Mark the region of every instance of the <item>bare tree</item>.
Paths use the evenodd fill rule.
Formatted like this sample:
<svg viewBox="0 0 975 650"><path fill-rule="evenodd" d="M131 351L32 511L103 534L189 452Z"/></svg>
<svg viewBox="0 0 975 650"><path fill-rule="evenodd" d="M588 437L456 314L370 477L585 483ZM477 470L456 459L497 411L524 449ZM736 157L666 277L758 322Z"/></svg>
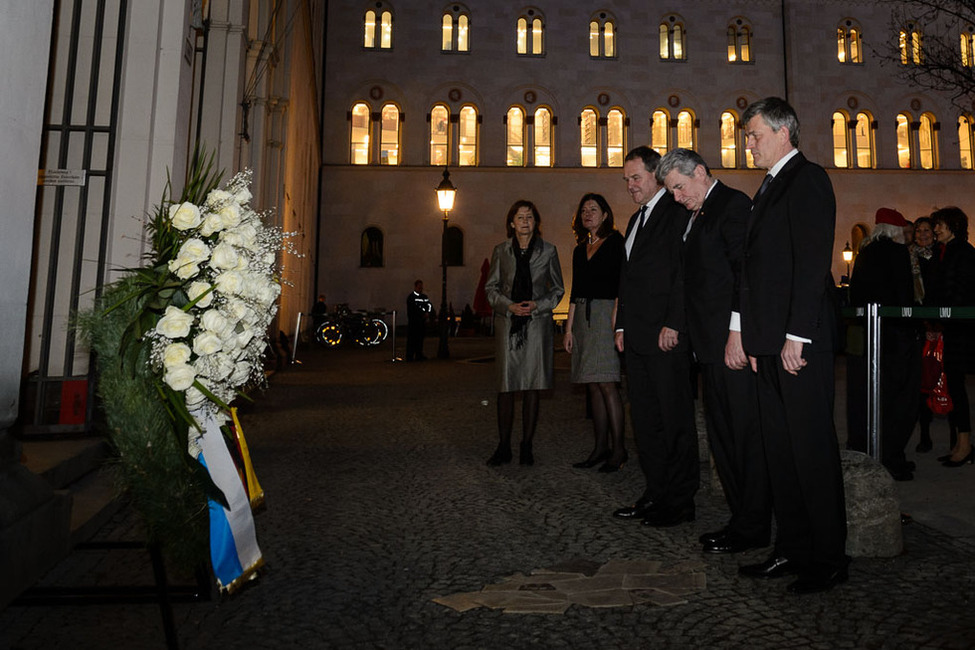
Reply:
<svg viewBox="0 0 975 650"><path fill-rule="evenodd" d="M909 84L947 94L955 105L966 111L972 111L975 106L975 55L972 48L975 31L975 0L906 0L891 4L891 37L877 53L886 63L896 66L898 77Z"/></svg>

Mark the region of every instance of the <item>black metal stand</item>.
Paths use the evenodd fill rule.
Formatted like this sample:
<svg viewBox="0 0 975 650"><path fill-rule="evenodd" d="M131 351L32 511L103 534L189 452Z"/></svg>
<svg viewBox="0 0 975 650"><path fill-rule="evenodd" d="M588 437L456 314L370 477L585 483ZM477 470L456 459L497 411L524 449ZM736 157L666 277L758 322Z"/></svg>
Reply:
<svg viewBox="0 0 975 650"><path fill-rule="evenodd" d="M150 555L155 585L128 585L57 587L34 587L25 592L12 602L10 606L77 606L119 604L148 604L155 603L159 605L167 647L171 650L179 650L178 639L172 608L173 603L203 602L211 600L211 582L208 574L202 567L196 571L196 585L168 585L163 556L158 546L139 542L105 541L79 544L75 548L79 550L134 549L147 549Z"/></svg>
<svg viewBox="0 0 975 650"><path fill-rule="evenodd" d="M448 220L447 212L445 210L443 220L443 228L441 244L442 260L441 259L442 273L442 294L441 307L439 317L439 335L438 352L437 357L440 359L445 359L450 357L448 341L447 286L447 254L446 250L447 244Z"/></svg>

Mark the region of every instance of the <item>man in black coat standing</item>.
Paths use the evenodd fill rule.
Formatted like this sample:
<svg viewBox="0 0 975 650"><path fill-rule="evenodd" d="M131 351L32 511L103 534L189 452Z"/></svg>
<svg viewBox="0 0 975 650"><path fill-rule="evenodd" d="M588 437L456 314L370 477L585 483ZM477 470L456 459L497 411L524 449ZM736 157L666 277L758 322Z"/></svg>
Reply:
<svg viewBox="0 0 975 650"><path fill-rule="evenodd" d="M683 236L684 243L683 258L685 301L691 349L700 365L709 441L731 514L730 522L721 530L703 534L700 538L705 553L736 553L769 545L771 524L771 503L765 459L759 422L756 378L749 368L726 366L726 356L741 358L741 333L731 329L736 287L739 281L751 201L747 195L716 180L699 154L687 149L676 149L663 156L655 176L692 215Z"/></svg>
<svg viewBox="0 0 975 650"><path fill-rule="evenodd" d="M690 379L690 360L687 340L681 267L681 236L688 221L688 213L657 183L654 173L661 156L649 147L637 147L624 160L624 178L633 201L641 207L628 224L625 240L626 257L623 263L617 312L615 344L625 356L633 430L646 483L645 490L634 505L618 509L613 513L616 518L642 520L643 524L658 527L678 525L695 519L694 497L699 486L699 466Z"/></svg>
<svg viewBox="0 0 975 650"><path fill-rule="evenodd" d="M418 279L414 284L414 289L407 298L407 314L408 318L407 339L406 361L421 361L427 359L423 354L423 346L428 314L432 311L432 306L426 294L423 293L423 281Z"/></svg>
<svg viewBox="0 0 975 650"><path fill-rule="evenodd" d="M831 269L835 220L835 197L825 169L807 160L799 151L799 121L793 108L784 100L772 97L753 103L744 113L746 148L752 152L756 166L769 170L755 199L748 226L739 301L741 337L747 361L758 374L759 408L777 527L774 551L765 562L739 567L742 575L766 579L798 573L788 590L800 594L825 591L847 580L849 558L845 555L846 521L842 472L833 419L835 315ZM729 359L733 367L745 366L745 358Z"/></svg>

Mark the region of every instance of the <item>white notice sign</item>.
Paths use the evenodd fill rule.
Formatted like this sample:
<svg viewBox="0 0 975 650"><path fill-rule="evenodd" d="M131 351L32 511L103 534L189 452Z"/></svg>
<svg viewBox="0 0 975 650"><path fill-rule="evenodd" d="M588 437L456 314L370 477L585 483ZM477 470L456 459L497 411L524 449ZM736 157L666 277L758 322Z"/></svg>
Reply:
<svg viewBox="0 0 975 650"><path fill-rule="evenodd" d="M86 170L82 169L47 169L38 171L38 185L55 186L84 186L86 183Z"/></svg>

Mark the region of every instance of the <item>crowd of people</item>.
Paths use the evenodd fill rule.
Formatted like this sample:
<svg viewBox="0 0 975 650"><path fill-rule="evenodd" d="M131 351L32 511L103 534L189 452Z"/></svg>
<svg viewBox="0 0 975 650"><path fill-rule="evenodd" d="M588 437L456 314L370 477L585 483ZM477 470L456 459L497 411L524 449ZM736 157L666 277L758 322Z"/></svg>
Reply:
<svg viewBox="0 0 975 650"><path fill-rule="evenodd" d="M574 468L618 472L628 462L620 381L624 365L636 455L645 483L633 502L611 511L614 518L653 527L677 526L694 521L699 471L693 400L700 377L709 444L731 513L725 527L699 536L703 553L727 554L772 547L765 561L739 566L740 575L758 580L794 576L787 590L800 595L828 590L848 580L846 513L839 447L834 424L834 357L841 343L838 293L831 274L836 205L828 174L799 151L799 119L785 100L772 97L751 104L742 115L747 149L767 174L754 198L715 180L705 160L693 150L676 149L662 156L647 146L636 147L625 157L623 171L627 191L638 208L621 233L606 198L593 192L582 195L573 219L572 284L562 346L571 356L571 382L584 385L593 427L593 448ZM557 248L541 236L541 216L532 201L518 200L505 216L506 240L494 247L485 288L495 318L498 445L486 463L494 467L511 462L516 396L523 402L519 464L534 465L533 440L539 416L539 392L553 387L554 311L565 291ZM939 458L947 468L973 463L973 450L965 374L975 353L968 320L892 320L885 328L881 356L881 461L897 481L914 477L904 449L918 421L922 431L916 452L932 451L930 397L922 391L922 357L936 349L943 362L938 413L950 401L950 452ZM848 290L852 305L975 306L975 249L967 241L967 216L952 206L910 223L897 209L878 209L873 230L860 244ZM854 327L847 334L849 448L866 451L866 361Z"/></svg>

